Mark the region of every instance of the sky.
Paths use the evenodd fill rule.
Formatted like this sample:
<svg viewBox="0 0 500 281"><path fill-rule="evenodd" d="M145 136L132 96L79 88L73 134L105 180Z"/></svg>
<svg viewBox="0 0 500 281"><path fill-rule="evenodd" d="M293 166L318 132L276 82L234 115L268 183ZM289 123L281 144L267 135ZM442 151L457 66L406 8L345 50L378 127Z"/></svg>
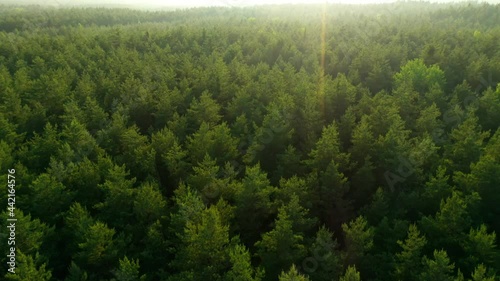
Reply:
<svg viewBox="0 0 500 281"><path fill-rule="evenodd" d="M96 5L115 4L135 6L149 6L160 7L165 6L188 7L215 6L248 6L269 4L304 3L322 3L326 2L331 3L350 3L354 4L394 2L398 0L0 0L0 4L4 3L13 4L46 4L55 6L78 5ZM464 0L425 0L432 2L458 2ZM489 0L486 2L495 3L499 3L500 0ZM483 2L485 0L478 0L479 2Z"/></svg>
<svg viewBox="0 0 500 281"><path fill-rule="evenodd" d="M186 4L192 6L234 6L257 5L271 4L302 3L322 3L326 2L331 3L382 3L395 2L398 0L179 0L141 0L125 0L125 1L142 3L147 2L154 4L164 4L168 3L171 5L181 5ZM423 1L438 2L462 2L465 0L425 0ZM498 3L498 0L491 0L486 2L494 3L494 2ZM484 2L484 0L480 0L477 2Z"/></svg>
<svg viewBox="0 0 500 281"><path fill-rule="evenodd" d="M63 5L78 5L82 4L86 5L91 4L95 5L110 4L116 4L140 6L182 6L186 7L213 6L247 6L269 4L304 3L324 3L325 1L329 3L351 3L355 4L370 3L394 2L397 0L42 0L0 0L0 4L9 2L10 3L14 2L18 3L25 2L31 4L45 4L58 6ZM429 0L432 2L452 2L455 0ZM498 3L500 0L489 0L490 3Z"/></svg>
<svg viewBox="0 0 500 281"><path fill-rule="evenodd" d="M204 0L183 0L185 1L171 0L164 1L158 0L149 0L147 1L156 4L161 4L170 3L173 5L179 5L186 4L194 6L225 6L254 5L275 4L298 3L322 3L326 0L311 0L307 1L301 0ZM335 1L331 0L325 2L360 2L362 1L375 3L384 1L385 2L390 2L396 0L339 0ZM137 1L135 0L127 0L130 1Z"/></svg>

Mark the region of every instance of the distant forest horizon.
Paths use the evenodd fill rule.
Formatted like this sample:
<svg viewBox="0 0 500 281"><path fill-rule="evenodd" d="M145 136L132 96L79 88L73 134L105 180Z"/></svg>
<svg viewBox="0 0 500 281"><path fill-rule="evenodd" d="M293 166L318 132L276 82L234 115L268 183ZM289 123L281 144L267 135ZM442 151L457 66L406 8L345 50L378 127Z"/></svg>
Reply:
<svg viewBox="0 0 500 281"><path fill-rule="evenodd" d="M326 2L329 4L354 4L356 5L385 4L401 2L446 3L480 3L499 4L500 0L442 0L420 1L381 0L329 0L325 1L319 0L274 0L269 1L261 0L213 0L209 1L199 0L186 0L182 1L176 0L169 0L165 1L159 0L106 0L102 1L98 0L49 0L45 1L35 0L0 0L0 5L4 4L9 5L35 5L60 7L75 6L100 7L116 7L135 8L139 9L144 8L150 9L169 8L180 8L203 7L211 6L232 7L260 6L267 5L313 4L320 4Z"/></svg>

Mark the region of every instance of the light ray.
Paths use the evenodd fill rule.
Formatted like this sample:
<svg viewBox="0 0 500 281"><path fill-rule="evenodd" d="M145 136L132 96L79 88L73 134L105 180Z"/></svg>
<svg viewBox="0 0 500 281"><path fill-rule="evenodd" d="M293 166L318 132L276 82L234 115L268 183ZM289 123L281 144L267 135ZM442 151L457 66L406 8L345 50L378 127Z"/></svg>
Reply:
<svg viewBox="0 0 500 281"><path fill-rule="evenodd" d="M327 5L327 1L325 0L323 4L322 16L321 23L321 51L320 72L318 92L318 95L320 107L320 111L324 116L324 109L325 105L324 100L325 76L325 65L326 43L326 24L327 20L326 17Z"/></svg>

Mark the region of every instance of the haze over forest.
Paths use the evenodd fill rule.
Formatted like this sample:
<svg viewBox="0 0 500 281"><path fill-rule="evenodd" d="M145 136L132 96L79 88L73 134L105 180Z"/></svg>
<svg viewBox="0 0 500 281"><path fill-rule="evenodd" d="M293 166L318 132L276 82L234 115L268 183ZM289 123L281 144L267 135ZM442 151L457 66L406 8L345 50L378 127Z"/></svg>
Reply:
<svg viewBox="0 0 500 281"><path fill-rule="evenodd" d="M385 3L398 2L395 0L313 0L230 0L186 0L182 1L176 0L106 0L103 1L99 0L49 0L45 1L35 0L0 0L0 4L33 5L67 6L122 6L144 8L178 7L193 7L216 6L228 6L232 7L237 6L247 6L260 5L277 4L324 3L324 2L331 3L364 4ZM452 3L465 2L480 3L484 2L492 4L500 3L500 0L477 1L443 0L432 0L431 3Z"/></svg>

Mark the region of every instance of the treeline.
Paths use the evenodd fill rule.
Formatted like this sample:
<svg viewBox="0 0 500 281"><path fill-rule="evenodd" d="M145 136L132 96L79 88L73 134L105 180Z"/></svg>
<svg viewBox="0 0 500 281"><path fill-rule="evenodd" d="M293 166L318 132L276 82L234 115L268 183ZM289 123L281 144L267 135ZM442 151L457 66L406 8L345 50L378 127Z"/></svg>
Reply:
<svg viewBox="0 0 500 281"><path fill-rule="evenodd" d="M346 5L303 5L244 8L204 8L167 12L144 12L122 9L55 9L36 7L1 7L0 15L0 181L7 182L7 169L16 169L16 240L18 265L15 275L6 273L6 280L319 280L498 280L500 257L496 233L500 233L500 47L500 5L458 5L409 2L355 7ZM2 230L0 252L8 253L7 237ZM6 229L8 212L2 212L0 227ZM7 273L7 256L0 256L1 268ZM1 188L0 201L7 202L7 188Z"/></svg>

